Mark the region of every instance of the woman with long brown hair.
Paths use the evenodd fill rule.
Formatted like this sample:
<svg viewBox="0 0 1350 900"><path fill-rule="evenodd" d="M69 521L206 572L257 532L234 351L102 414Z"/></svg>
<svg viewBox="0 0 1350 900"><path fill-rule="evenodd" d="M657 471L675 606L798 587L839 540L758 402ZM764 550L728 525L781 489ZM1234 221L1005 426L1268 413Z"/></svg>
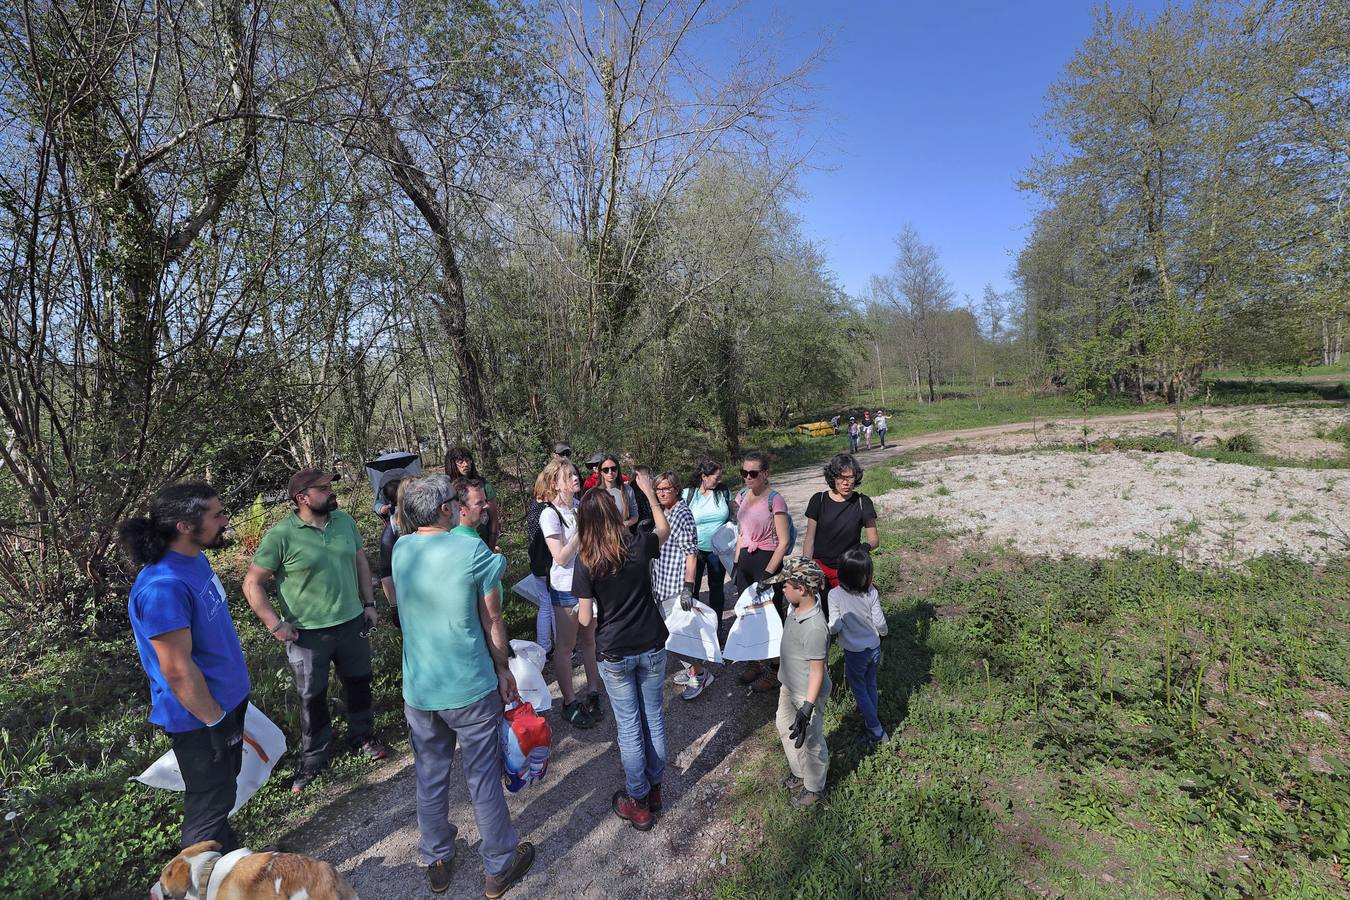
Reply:
<svg viewBox="0 0 1350 900"><path fill-rule="evenodd" d="M595 620L600 671L615 719L625 784L612 798L612 810L639 830L648 831L661 807L660 789L666 758L662 695L665 666L665 644L668 633L652 591L650 568L670 532L663 507L657 500L650 475L640 471L633 479L653 507L654 532L630 533L609 495L597 489L586 492L577 515L579 547L572 589L578 598L578 622L584 626Z"/></svg>

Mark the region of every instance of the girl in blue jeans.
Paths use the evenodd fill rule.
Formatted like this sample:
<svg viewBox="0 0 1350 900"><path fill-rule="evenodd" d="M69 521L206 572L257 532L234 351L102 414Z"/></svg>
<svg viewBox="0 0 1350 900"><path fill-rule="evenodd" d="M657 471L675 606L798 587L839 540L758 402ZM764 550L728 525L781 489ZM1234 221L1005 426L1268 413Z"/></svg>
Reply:
<svg viewBox="0 0 1350 900"><path fill-rule="evenodd" d="M666 760L662 685L665 674L667 629L652 591L650 567L670 533L664 509L655 496L651 475L638 471L633 481L651 503L654 531L630 533L607 493L591 489L582 499L577 516L579 547L572 588L577 598L577 620L584 628L597 618L596 639L600 670L614 715L625 784L612 797L612 811L641 831L650 830L661 807L661 786Z"/></svg>
<svg viewBox="0 0 1350 900"><path fill-rule="evenodd" d="M874 746L889 739L879 720L878 674L881 655L880 638L888 634L887 624L881 609L878 592L872 583L873 565L868 546L858 544L843 552L838 569L839 585L828 593L829 633L836 635L844 654L846 679L854 695L866 729L865 740Z"/></svg>

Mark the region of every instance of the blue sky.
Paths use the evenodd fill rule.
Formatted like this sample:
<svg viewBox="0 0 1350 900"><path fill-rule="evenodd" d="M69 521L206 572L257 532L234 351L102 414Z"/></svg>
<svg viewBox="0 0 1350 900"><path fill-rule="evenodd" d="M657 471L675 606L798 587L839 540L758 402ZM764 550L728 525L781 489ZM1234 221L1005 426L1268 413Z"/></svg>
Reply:
<svg viewBox="0 0 1350 900"><path fill-rule="evenodd" d="M1032 0L1028 2L822 3L818 0L752 1L742 13L746 27L780 32L783 60L798 59L826 35L831 37L827 57L813 77L812 112L801 139L816 146L812 167L799 181L807 195L797 206L805 233L822 246L841 285L854 296L865 291L871 274L885 272L894 258L894 237L907 222L914 225L927 242L937 247L957 293L979 300L986 282L1003 291L1011 286L1009 271L1023 242L1036 198L1018 191L1015 183L1043 143L1036 124L1043 111L1045 92L1091 31L1093 3L1070 0ZM1159 0L1141 0L1133 8L1152 14L1163 5Z"/></svg>

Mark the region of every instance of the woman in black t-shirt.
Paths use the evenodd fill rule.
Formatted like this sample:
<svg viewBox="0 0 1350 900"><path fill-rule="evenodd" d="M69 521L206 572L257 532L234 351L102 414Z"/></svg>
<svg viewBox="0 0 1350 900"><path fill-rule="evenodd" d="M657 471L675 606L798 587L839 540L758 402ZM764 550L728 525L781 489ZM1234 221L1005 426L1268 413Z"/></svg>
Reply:
<svg viewBox="0 0 1350 900"><path fill-rule="evenodd" d="M666 762L664 719L662 701L667 630L652 592L650 566L670 532L664 511L654 495L651 476L639 471L633 480L652 505L654 532L629 533L614 503L603 490L590 490L583 497L577 519L579 548L572 589L578 600L578 620L584 627L595 617L600 672L615 719L625 785L611 798L613 811L641 831L649 830L661 805L660 786Z"/></svg>
<svg viewBox="0 0 1350 900"><path fill-rule="evenodd" d="M829 489L813 495L806 508L807 526L803 549L805 555L814 559L828 578L831 588L838 586L837 566L844 551L861 542L874 551L879 543L875 509L871 498L855 490L863 478L863 469L852 455L838 454L824 467L824 476Z"/></svg>

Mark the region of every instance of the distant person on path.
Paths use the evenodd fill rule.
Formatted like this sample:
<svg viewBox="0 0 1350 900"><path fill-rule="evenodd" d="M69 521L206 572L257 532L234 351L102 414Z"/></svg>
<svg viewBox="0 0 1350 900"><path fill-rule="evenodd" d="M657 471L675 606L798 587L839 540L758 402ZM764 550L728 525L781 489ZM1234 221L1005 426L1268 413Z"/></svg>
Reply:
<svg viewBox="0 0 1350 900"><path fill-rule="evenodd" d="M780 648L780 677L782 681L776 724L791 772L783 784L792 792L791 803L794 807L809 807L819 801L824 793L829 765L828 749L823 730L823 701L830 695L831 685L826 662L829 644L828 626L819 602L826 588L824 575L812 560L800 556L787 559L781 570L768 579L770 583L781 583L791 611L785 618Z"/></svg>
<svg viewBox="0 0 1350 900"><path fill-rule="evenodd" d="M888 429L889 420L882 410L878 410L874 422L875 429L880 441L881 448L886 448L886 437Z"/></svg>
<svg viewBox="0 0 1350 900"><path fill-rule="evenodd" d="M654 532L629 533L609 499L594 490L583 497L578 515L580 550L574 585L579 601L579 623L589 626L595 618L601 669L615 720L625 786L612 796L612 811L641 831L650 830L661 805L661 785L666 762L665 731L662 695L666 661L664 647L668 633L652 593L651 567L670 531L649 477L641 473L634 477L639 488L653 504Z"/></svg>
<svg viewBox="0 0 1350 900"><path fill-rule="evenodd" d="M840 560L838 585L829 591L828 622L830 634L837 635L844 657L846 679L854 696L866 729L865 739L872 748L888 739L879 718L878 672L881 658L880 639L888 634L888 627L880 604L878 592L872 583L873 563L867 546L856 544L845 552Z"/></svg>
<svg viewBox="0 0 1350 900"><path fill-rule="evenodd" d="M667 522L668 536L661 546L660 556L651 568L652 590L664 616L669 616L677 603L686 610L692 609L696 597L695 582L699 558L697 527L692 512L680 497L679 484L674 472L663 472L654 481L655 496ZM715 677L697 660L682 661L686 686L680 698L686 701L696 700L712 683Z"/></svg>
<svg viewBox="0 0 1350 900"><path fill-rule="evenodd" d="M849 453L857 453L861 434L861 425L857 422L856 417L850 416L848 426L849 448Z"/></svg>
<svg viewBox="0 0 1350 900"><path fill-rule="evenodd" d="M636 501L632 487L627 484L626 479L622 474L619 462L614 454L606 454L602 459L598 468L599 478L596 487L602 489L615 504L625 528L633 530L638 522L638 515Z"/></svg>
<svg viewBox="0 0 1350 900"><path fill-rule="evenodd" d="M865 441L865 449L869 450L872 449L872 438L874 426L870 411L864 410L862 424Z"/></svg>
<svg viewBox="0 0 1350 900"><path fill-rule="evenodd" d="M693 591L696 598L700 593L705 571L708 579L708 606L716 612L720 621L725 608L724 585L726 570L721 558L712 547L712 536L728 521L734 519L734 506L729 491L722 480L722 468L719 463L705 458L695 465L683 496L695 522L698 538L698 563ZM682 683L678 674L675 682Z"/></svg>
<svg viewBox="0 0 1350 900"><path fill-rule="evenodd" d="M737 495L737 518L739 527L734 560L735 566L734 586L737 597L752 584L765 581L769 575L778 572L785 554L790 533L789 514L785 499L769 486L769 468L767 456L756 450L745 455L740 473L746 485ZM761 660L749 664L739 677L742 683L751 684L755 692L767 692L778 686L778 680L771 667L765 667ZM780 593L775 589L774 603L782 616L784 609Z"/></svg>
<svg viewBox="0 0 1350 900"><path fill-rule="evenodd" d="M823 470L828 490L815 493L808 502L805 514L807 526L802 548L803 554L815 560L833 588L839 584L837 570L844 552L863 541L872 550L879 545L876 511L871 498L856 490L865 472L852 455L838 454L832 458Z"/></svg>
<svg viewBox="0 0 1350 900"><path fill-rule="evenodd" d="M838 435L841 418L840 414L835 414L829 421L833 433Z"/></svg>
<svg viewBox="0 0 1350 900"><path fill-rule="evenodd" d="M402 495L405 515L416 531L403 537L394 548L393 573L405 623L403 646L403 695L415 766L419 852L433 892L443 893L450 885L458 828L449 822L449 775L458 746L480 839L487 897L499 897L532 866L534 846L521 841L511 822L504 795L500 732L505 704L519 701L518 689L509 668L510 643L501 612L500 579L506 567L506 558L492 551L455 507L469 506L480 515L486 500L481 486L470 480L459 481L458 492L447 476L437 473L413 481Z"/></svg>
<svg viewBox="0 0 1350 900"><path fill-rule="evenodd" d="M583 626L578 621L577 597L573 591L573 580L579 541L576 516L579 481L575 468L569 463L551 462L541 474L544 501L549 505L540 514L540 526L553 560L549 575L549 595L553 608L555 635L553 666L563 700L561 717L578 729L589 729L603 713L600 703L600 676L596 659L594 624ZM589 692L584 703L576 699L573 678L572 653L578 646ZM606 503L612 501L606 494Z"/></svg>
<svg viewBox="0 0 1350 900"><path fill-rule="evenodd" d="M295 511L265 533L242 584L250 607L273 636L284 643L300 701L300 770L293 781L292 791L303 791L326 765L331 754L332 731L327 692L330 665L335 665L343 687L349 744L371 760L385 759L389 751L374 733L371 656L368 631L379 622L373 598L371 571L355 519L338 509L338 499L331 487L333 474L303 468L292 475L286 490ZM279 615L268 599L266 582L275 576L282 611Z"/></svg>
<svg viewBox="0 0 1350 900"><path fill-rule="evenodd" d="M242 758L244 720L251 686L241 645L229 611L224 589L203 551L223 547L228 520L215 489L205 482L187 482L162 488L151 501L148 516L125 520L119 527L119 544L133 564L141 567L129 594L128 614L140 662L150 684L150 721L164 730L171 742L184 783L181 848L209 840L218 841L224 854L241 846L227 818L235 799Z"/></svg>
<svg viewBox="0 0 1350 900"><path fill-rule="evenodd" d="M490 549L498 551L500 536L500 514L496 501L496 491L492 484L478 474L471 452L466 447L455 447L446 456L445 473L450 479L461 478L470 478L480 481L484 487L487 503L486 514L477 530Z"/></svg>

